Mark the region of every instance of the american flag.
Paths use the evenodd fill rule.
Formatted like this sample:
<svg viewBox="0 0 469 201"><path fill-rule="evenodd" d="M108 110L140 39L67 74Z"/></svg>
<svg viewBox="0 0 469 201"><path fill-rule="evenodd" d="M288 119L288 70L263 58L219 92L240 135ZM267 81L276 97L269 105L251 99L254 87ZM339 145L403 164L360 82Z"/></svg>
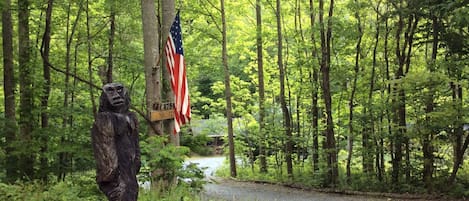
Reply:
<svg viewBox="0 0 469 201"><path fill-rule="evenodd" d="M167 40L165 48L166 60L166 65L169 72L171 76L171 85L174 95L175 102L174 113L175 120L174 131L175 134L179 132L182 125L190 121L191 115L190 103L189 98L189 92L187 82L183 48L182 43L182 39L180 21L179 12L178 12L172 25L170 29L170 33Z"/></svg>

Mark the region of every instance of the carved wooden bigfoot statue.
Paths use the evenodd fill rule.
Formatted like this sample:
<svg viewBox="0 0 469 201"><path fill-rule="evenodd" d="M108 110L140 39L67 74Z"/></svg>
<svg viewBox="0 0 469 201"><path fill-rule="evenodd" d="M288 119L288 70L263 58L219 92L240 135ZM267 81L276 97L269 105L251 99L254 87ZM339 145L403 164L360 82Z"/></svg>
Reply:
<svg viewBox="0 0 469 201"><path fill-rule="evenodd" d="M97 173L96 180L100 189L107 197L111 201L136 201L138 196L138 185L136 175L140 169L140 152L138 136L138 122L135 114L129 111L130 103L130 98L126 89L122 84L116 83L104 84L100 100L99 112L96 118L91 131L92 141L97 168Z"/></svg>

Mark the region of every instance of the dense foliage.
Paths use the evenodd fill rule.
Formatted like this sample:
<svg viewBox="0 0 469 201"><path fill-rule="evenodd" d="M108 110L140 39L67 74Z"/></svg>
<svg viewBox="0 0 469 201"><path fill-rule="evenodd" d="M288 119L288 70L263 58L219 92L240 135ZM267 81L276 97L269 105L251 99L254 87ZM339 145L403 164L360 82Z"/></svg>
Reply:
<svg viewBox="0 0 469 201"><path fill-rule="evenodd" d="M231 88L237 155L244 158L240 178L253 173L261 178L279 179L286 182L300 182L308 185L397 192L409 191L466 195L469 184L467 150L469 144L468 117L469 13L468 2L463 0L416 1L410 0L363 0L313 1L299 0L281 1L281 8L272 1L259 0L262 16L262 29L256 29L256 1L226 1L228 64L231 72ZM72 190L81 182L92 183L92 177L82 178L75 175L94 170L89 130L93 121L101 84L110 79L123 83L130 89L134 111L146 111L141 8L139 1L128 0L38 1L14 0L1 4L4 66L0 71L4 75L0 93L0 126L0 177L2 189L15 196L48 182L47 192L59 192L72 187L64 196L77 197L80 190ZM180 9L193 119L219 119L225 115L225 90L222 57L222 40L219 1L211 0L176 1L176 7ZM149 171L166 169L160 179L167 180L182 173L182 161L190 151L185 148L165 147L166 140L148 138L145 118L140 116L140 131L145 153L144 164ZM200 137L185 128L181 134L184 143L198 152L203 152L204 137ZM259 63L263 64L264 100L259 99ZM258 33L262 40L263 59L259 61L257 51ZM281 27L283 47L279 48L278 27ZM226 132L222 120L212 125ZM42 20L52 4L49 21ZM96 189L86 189L87 194L93 197ZM284 79L285 93L281 94L280 83ZM12 27L6 21L9 11L11 15ZM8 38L13 45L8 57ZM293 161L292 171L286 167L289 160ZM328 116L328 98L332 110ZM279 55L283 56L282 65L278 63ZM285 77L280 79L280 65ZM12 37L4 37L10 29ZM324 51L330 41L330 51ZM266 164L261 163L262 156L266 158ZM337 166L338 174L332 174ZM331 90L322 90L329 85ZM50 35L48 44L47 29Z"/></svg>

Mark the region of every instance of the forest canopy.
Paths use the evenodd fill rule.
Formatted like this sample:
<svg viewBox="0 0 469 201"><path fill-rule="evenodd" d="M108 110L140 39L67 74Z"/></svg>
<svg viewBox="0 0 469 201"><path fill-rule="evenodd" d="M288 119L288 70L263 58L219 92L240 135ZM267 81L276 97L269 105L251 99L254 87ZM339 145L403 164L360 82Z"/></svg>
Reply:
<svg viewBox="0 0 469 201"><path fill-rule="evenodd" d="M217 1L213 0L154 1L156 30L151 36L156 38L153 66L148 65L147 49L142 1L84 0L77 1L49 0L36 1L20 0L2 2L2 82L0 94L0 182L12 184L17 181L71 181L75 173L95 170L90 140L90 129L96 114L101 85L111 81L122 82L129 90L134 110L140 115L140 136L144 145L159 150L173 142L166 123L148 123L149 101L169 101L169 90L163 54L168 28L176 12L180 12L184 53L193 119L218 131L204 131L228 134L233 126L235 139L233 153L247 161L236 166L242 170L238 177L250 178L249 170L256 178L300 183L317 187L337 187L375 191L449 193L459 196L469 196L468 148L469 144L469 70L469 2L465 0L436 0L426 1L404 0L317 0L268 1L264 0ZM181 142L189 143L198 134L190 128L199 126L195 123L186 125L180 134ZM143 164L153 170L160 164L151 162L156 157L149 152ZM156 90L149 90L149 68L154 70ZM165 139L152 141L155 134Z"/></svg>

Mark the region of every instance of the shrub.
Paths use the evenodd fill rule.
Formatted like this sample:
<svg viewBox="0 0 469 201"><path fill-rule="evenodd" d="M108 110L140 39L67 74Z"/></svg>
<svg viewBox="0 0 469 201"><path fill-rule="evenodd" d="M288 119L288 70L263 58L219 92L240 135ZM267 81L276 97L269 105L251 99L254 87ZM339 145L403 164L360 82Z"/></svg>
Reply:
<svg viewBox="0 0 469 201"><path fill-rule="evenodd" d="M199 135L185 135L181 136L181 145L189 147L191 151L195 153L203 156L207 156L213 154L213 150L210 146L206 146L211 140L212 139L205 134L201 134Z"/></svg>
<svg viewBox="0 0 469 201"><path fill-rule="evenodd" d="M19 201L27 200L30 201L41 201L45 200L52 201L88 201L105 200L104 195L99 190L94 179L94 173L90 172L86 172L82 173L78 173L67 180L62 182L56 182L45 185L45 184L36 181L11 184L0 183L0 200Z"/></svg>

